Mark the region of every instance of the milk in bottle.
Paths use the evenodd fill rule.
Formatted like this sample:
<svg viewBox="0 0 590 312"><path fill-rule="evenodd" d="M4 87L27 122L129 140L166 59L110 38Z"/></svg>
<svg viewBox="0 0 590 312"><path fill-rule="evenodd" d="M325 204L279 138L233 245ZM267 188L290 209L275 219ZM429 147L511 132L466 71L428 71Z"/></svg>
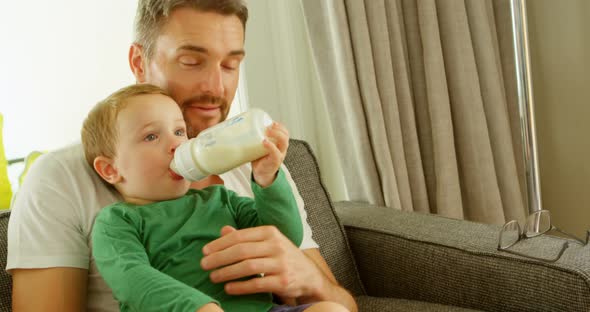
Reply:
<svg viewBox="0 0 590 312"><path fill-rule="evenodd" d="M188 180L197 181L213 174L220 174L268 154L262 143L265 138L265 129L273 123L272 119L267 113L257 108L254 108L200 132L198 136L185 142L177 147L170 168L175 172Z"/></svg>

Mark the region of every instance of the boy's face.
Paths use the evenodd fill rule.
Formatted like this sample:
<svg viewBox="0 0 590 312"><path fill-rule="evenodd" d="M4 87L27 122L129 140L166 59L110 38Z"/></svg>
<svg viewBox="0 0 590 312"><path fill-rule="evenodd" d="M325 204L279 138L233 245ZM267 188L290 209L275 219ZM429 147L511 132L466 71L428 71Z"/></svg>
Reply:
<svg viewBox="0 0 590 312"><path fill-rule="evenodd" d="M154 84L166 90L180 106L187 123L189 137L194 137L201 131L226 119L227 115L238 85L240 64L244 56L244 29L238 17L234 15L226 16L210 12L204 12L189 8L180 8L174 10L167 20L155 42L154 55L145 66L145 74L137 80Z"/></svg>
<svg viewBox="0 0 590 312"><path fill-rule="evenodd" d="M121 179L117 187L127 202L142 204L157 201L177 198L185 194L188 190L190 182L175 174L169 169L176 147L187 140L185 123L181 112L177 104L169 97L160 94L138 95L128 99L127 106L119 112L117 119L118 135L116 147L116 155L113 163Z"/></svg>

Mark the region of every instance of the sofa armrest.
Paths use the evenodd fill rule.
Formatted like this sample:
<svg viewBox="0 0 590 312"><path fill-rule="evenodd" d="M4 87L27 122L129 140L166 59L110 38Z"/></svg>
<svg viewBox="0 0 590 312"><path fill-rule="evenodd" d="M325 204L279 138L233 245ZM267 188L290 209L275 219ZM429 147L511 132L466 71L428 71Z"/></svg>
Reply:
<svg viewBox="0 0 590 312"><path fill-rule="evenodd" d="M496 250L500 226L482 224L432 215L399 211L388 207L382 207L356 202L335 202L335 209L345 228L365 289L370 296L403 298L491 311L590 311L590 249L572 242L559 261L552 263L532 260ZM560 238L546 235L520 242L515 247L519 252L549 259L557 254L564 241Z"/></svg>

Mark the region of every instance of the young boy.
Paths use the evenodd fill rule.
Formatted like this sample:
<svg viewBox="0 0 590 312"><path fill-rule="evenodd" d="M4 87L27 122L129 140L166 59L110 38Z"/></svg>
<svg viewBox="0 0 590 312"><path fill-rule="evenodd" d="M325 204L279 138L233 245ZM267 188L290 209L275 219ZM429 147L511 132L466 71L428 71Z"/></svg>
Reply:
<svg viewBox="0 0 590 312"><path fill-rule="evenodd" d="M92 248L98 269L119 302L121 311L308 311L348 311L339 304L327 302L295 307L273 306L270 294L258 294L243 296L229 296L224 290L224 285L210 282L209 274L201 269L199 264L205 244L219 237L222 227L228 225L238 228L266 225L273 225L298 246L302 239L302 227L295 200L283 173L280 168L285 151L279 150L277 146L288 144L288 135L276 127L269 127L264 144L269 153L266 160L264 174L253 177L252 187L255 199L241 197L219 185L208 187L202 190L189 190L190 183L169 169L176 147L187 140L185 123L178 105L160 88L144 83L123 88L96 105L85 120L82 131L82 139L86 160L102 178L121 194L123 201L106 207L98 214L92 232Z"/></svg>

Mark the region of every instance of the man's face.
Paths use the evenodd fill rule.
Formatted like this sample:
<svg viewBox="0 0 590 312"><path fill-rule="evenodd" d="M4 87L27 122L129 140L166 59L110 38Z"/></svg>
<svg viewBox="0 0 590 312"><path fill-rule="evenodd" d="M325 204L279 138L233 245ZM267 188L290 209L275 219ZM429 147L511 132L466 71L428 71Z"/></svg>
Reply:
<svg viewBox="0 0 590 312"><path fill-rule="evenodd" d="M118 137L116 145L116 154L113 164L122 180L118 185L119 190L127 201L138 204L143 204L151 202L178 198L187 192L190 182L172 172L169 167L174 155L176 147L187 140L185 123L181 112L175 102L168 97L160 94L137 95L129 99L126 107L121 110L117 117L117 129Z"/></svg>
<svg viewBox="0 0 590 312"><path fill-rule="evenodd" d="M152 57L145 66L145 81L165 89L180 106L187 124L189 137L194 137L201 131L226 119L231 104L238 84L240 64L244 56L244 30L239 18L235 15L227 16L209 12L204 12L189 8L180 8L173 11L155 42L154 53Z"/></svg>

